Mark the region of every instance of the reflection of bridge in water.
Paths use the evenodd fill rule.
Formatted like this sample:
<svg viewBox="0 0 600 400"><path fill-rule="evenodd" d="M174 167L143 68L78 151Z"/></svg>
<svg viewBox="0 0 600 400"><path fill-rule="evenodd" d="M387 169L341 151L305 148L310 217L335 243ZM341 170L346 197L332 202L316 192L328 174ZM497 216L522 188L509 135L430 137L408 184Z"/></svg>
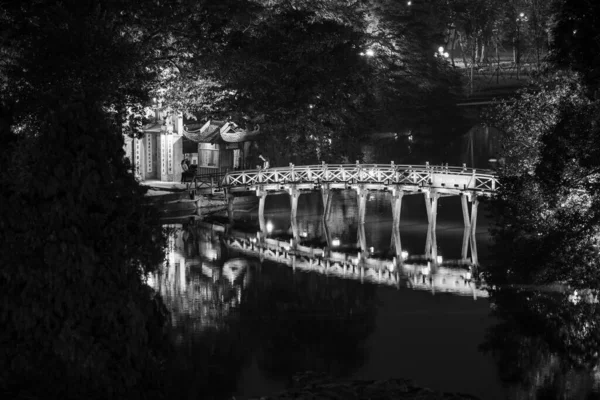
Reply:
<svg viewBox="0 0 600 400"><path fill-rule="evenodd" d="M263 259L290 267L294 271L304 271L393 287L429 291L433 293L451 293L465 296L488 297L487 292L472 279L472 270L466 266L441 266L409 258L399 265L393 266L393 261L368 257L360 259L358 255L299 245L293 250L288 242L267 238L260 241L255 234L245 233L187 218L181 220L182 224L172 224L166 260L159 272L149 276L148 283L163 295L173 311L174 326L184 322L185 318L192 319L196 330L219 326L232 309L240 304L242 292L253 279L261 279L256 271ZM224 258L224 248L234 253L232 257Z"/></svg>
<svg viewBox="0 0 600 400"><path fill-rule="evenodd" d="M296 270L311 271L326 275L375 283L399 288L404 287L420 290L427 290L433 292L445 292L476 297L488 297L487 291L479 287L474 278L473 266L455 265L439 265L429 262L424 262L417 257L408 258L399 263L396 259L391 260L369 257L316 247L305 246L298 244L294 246L289 242L279 240L271 238L260 238L260 236L232 230L223 233L223 240L227 247L242 254L287 265Z"/></svg>
<svg viewBox="0 0 600 400"><path fill-rule="evenodd" d="M394 268L404 262L403 252L400 237L400 219L403 196L419 194L424 196L428 223L426 244L423 257L434 265L438 264L436 229L438 202L439 198L449 196L460 196L464 223L463 242L460 261L465 264L478 265L477 250L475 236L479 198L490 196L495 192L498 185L495 175L489 171L478 171L464 167L431 166L427 164L423 166L370 164L361 164L339 165L293 166L260 170L235 171L225 175L222 184L228 199L228 211L230 222L234 223L234 197L254 193L259 199L258 213L260 229L263 235L258 238L264 238L268 232L264 210L267 195L287 193L290 198L291 211L290 216L292 239L288 246L295 250L300 248L300 234L297 221L298 199L301 194L316 191L321 193L323 205L322 224L329 250L337 246L328 231L326 221L331 209L332 191L341 190L354 190L357 196L358 214L358 235L357 246L361 251L359 258L367 252L366 236L364 232L366 213L366 203L369 193L379 191L390 193L393 219L392 238L391 246L395 253Z"/></svg>

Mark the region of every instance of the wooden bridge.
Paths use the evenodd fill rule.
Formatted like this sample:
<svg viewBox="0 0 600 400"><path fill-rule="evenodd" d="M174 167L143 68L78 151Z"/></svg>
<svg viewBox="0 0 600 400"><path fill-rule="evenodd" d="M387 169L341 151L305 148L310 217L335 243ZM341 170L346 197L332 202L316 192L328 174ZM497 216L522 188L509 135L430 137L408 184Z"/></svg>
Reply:
<svg viewBox="0 0 600 400"><path fill-rule="evenodd" d="M367 195L372 191L386 191L390 193L393 213L393 247L398 258L401 259L402 248L400 238L402 196L420 194L424 196L428 221L428 228L425 253L426 257L435 263L437 259L436 225L438 198L446 196L460 196L466 235L469 239L463 244L462 257L466 261L470 248L471 252L471 263L478 265L475 236L478 205L478 198L492 196L498 187L498 180L492 171L471 169L464 166L458 167L422 165L372 164L357 164L328 164L301 166L289 165L289 167L228 172L220 182L228 200L228 211L230 222L234 223L233 201L235 196L241 196L248 192L255 193L259 200L258 210L260 229L264 234L268 234L264 214L265 201L268 194L288 193L290 197L291 209L290 219L294 244L298 244L300 239L297 220L298 197L303 193L313 191L321 191L323 203L323 221L325 221L331 208L331 190L353 190L357 192L358 206L358 246L366 252L366 239L364 233ZM327 233L329 247L333 246Z"/></svg>

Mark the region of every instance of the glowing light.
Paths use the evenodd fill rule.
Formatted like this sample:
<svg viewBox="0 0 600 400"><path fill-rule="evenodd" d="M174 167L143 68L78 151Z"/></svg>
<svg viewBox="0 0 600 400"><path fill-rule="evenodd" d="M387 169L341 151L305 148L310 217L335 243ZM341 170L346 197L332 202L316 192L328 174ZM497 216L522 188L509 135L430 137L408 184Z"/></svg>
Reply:
<svg viewBox="0 0 600 400"><path fill-rule="evenodd" d="M444 52L443 54L445 58L448 58L449 57L449 53L448 52Z"/></svg>
<svg viewBox="0 0 600 400"><path fill-rule="evenodd" d="M438 51L440 54L444 53L444 47L442 46L441 45L438 49Z"/></svg>
<svg viewBox="0 0 600 400"><path fill-rule="evenodd" d="M409 255L407 251L402 251L401 254L401 256L403 260L408 258Z"/></svg>
<svg viewBox="0 0 600 400"><path fill-rule="evenodd" d="M372 254L374 251L374 247L370 247L369 250Z"/></svg>
<svg viewBox="0 0 600 400"><path fill-rule="evenodd" d="M304 231L300 233L300 236L306 238L308 235L309 234L305 231Z"/></svg>
<svg viewBox="0 0 600 400"><path fill-rule="evenodd" d="M365 55L369 57L373 57L375 54L374 50L372 49L368 49L367 51L366 49Z"/></svg>
<svg viewBox="0 0 600 400"><path fill-rule="evenodd" d="M337 239L333 239L332 242L332 246L337 247L338 245L339 247L341 243L339 239L335 238Z"/></svg>
<svg viewBox="0 0 600 400"><path fill-rule="evenodd" d="M522 19L525 15L522 11L519 15Z"/></svg>
<svg viewBox="0 0 600 400"><path fill-rule="evenodd" d="M407 1L407 5L410 6L412 5L412 1Z"/></svg>
<svg viewBox="0 0 600 400"><path fill-rule="evenodd" d="M443 257L440 255L438 255L436 259L437 263L440 264L443 262Z"/></svg>
<svg viewBox="0 0 600 400"><path fill-rule="evenodd" d="M272 223L272 222L268 221L270 222L267 222L266 226L266 230L269 234L270 233L272 232L274 227Z"/></svg>
<svg viewBox="0 0 600 400"><path fill-rule="evenodd" d="M581 301L581 297L577 291L576 289L573 293L568 296L568 300L573 304L577 304Z"/></svg>

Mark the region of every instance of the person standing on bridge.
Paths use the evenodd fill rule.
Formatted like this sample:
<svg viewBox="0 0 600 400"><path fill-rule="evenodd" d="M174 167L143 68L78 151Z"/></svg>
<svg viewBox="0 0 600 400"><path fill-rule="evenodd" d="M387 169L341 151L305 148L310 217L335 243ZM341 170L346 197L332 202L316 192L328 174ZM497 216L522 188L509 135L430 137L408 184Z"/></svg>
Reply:
<svg viewBox="0 0 600 400"><path fill-rule="evenodd" d="M264 162L263 167L263 169L267 169L270 166L268 158L264 157L261 153L259 156L259 158Z"/></svg>

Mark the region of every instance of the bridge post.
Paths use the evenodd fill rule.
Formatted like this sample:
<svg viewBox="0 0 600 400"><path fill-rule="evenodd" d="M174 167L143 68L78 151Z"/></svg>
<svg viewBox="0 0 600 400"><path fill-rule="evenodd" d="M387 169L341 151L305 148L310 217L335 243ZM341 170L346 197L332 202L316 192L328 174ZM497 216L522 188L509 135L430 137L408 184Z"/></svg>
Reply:
<svg viewBox="0 0 600 400"><path fill-rule="evenodd" d="M357 235L357 244L358 246L361 250L361 258L364 258L368 251L367 246L365 230L365 228L364 224L359 224L357 230L358 228Z"/></svg>
<svg viewBox="0 0 600 400"><path fill-rule="evenodd" d="M293 241L293 247L295 248L299 241L299 234L297 220L297 213L298 203L300 192L297 190L296 185L290 185L289 191L291 211L290 216L290 221L292 233Z"/></svg>
<svg viewBox="0 0 600 400"><path fill-rule="evenodd" d="M395 258L402 264L402 250L400 234L400 221L402 201L404 193L401 191L395 191L392 195L391 201L392 203L393 220L392 239L392 244L395 251L396 256Z"/></svg>
<svg viewBox="0 0 600 400"><path fill-rule="evenodd" d="M465 230L464 228L461 256L462 261L467 261L469 246L471 225L470 220L468 205L468 198L469 196L465 194L461 194L461 200L462 210Z"/></svg>
<svg viewBox="0 0 600 400"><path fill-rule="evenodd" d="M331 200L331 191L328 184L322 184L321 187L321 193L323 205L323 219L327 219L328 216L330 211L332 198Z"/></svg>
<svg viewBox="0 0 600 400"><path fill-rule="evenodd" d="M465 226L463 234L462 246L461 257L461 261L465 263L468 263L468 254L470 238L470 223L469 226Z"/></svg>
<svg viewBox="0 0 600 400"><path fill-rule="evenodd" d="M321 193L323 205L323 213L321 221L327 244L330 249L332 247L330 233L327 224L327 219L329 215L331 207L332 200L331 191L328 184L321 184ZM326 168L326 166L323 162L323 167Z"/></svg>
<svg viewBox="0 0 600 400"><path fill-rule="evenodd" d="M432 260L435 265L437 262L437 248L436 231L437 209L438 201L439 197L439 193L435 192L431 193L428 191L424 193L425 197L425 201L428 219L428 227L425 253L425 257Z"/></svg>
<svg viewBox="0 0 600 400"><path fill-rule="evenodd" d="M471 233L470 237L471 253L471 260L474 265L478 265L478 259L476 239L476 229L478 206L478 200L476 196L473 196L471 215L471 224L470 229Z"/></svg>
<svg viewBox="0 0 600 400"><path fill-rule="evenodd" d="M258 191L257 189L257 195L259 198L258 216L259 220L260 231L261 231L263 235L266 235L266 225L264 212L267 193L266 191Z"/></svg>
<svg viewBox="0 0 600 400"><path fill-rule="evenodd" d="M362 186L356 189L358 199L358 223L360 224L364 224L365 222L366 206L367 194L367 190L363 187L365 186L361 185Z"/></svg>
<svg viewBox="0 0 600 400"><path fill-rule="evenodd" d="M367 251L366 237L364 228L366 209L367 191L362 184L356 190L357 194L358 206L358 245L363 253Z"/></svg>
<svg viewBox="0 0 600 400"><path fill-rule="evenodd" d="M471 254L471 263L477 266L478 260L476 238L475 234L476 232L476 228L478 209L478 200L476 195L463 195L461 197L461 201L463 213L463 217L465 228L463 236L462 250L461 257L463 261L467 261L469 248L470 246ZM467 202L470 198L472 204L470 216L469 213Z"/></svg>

